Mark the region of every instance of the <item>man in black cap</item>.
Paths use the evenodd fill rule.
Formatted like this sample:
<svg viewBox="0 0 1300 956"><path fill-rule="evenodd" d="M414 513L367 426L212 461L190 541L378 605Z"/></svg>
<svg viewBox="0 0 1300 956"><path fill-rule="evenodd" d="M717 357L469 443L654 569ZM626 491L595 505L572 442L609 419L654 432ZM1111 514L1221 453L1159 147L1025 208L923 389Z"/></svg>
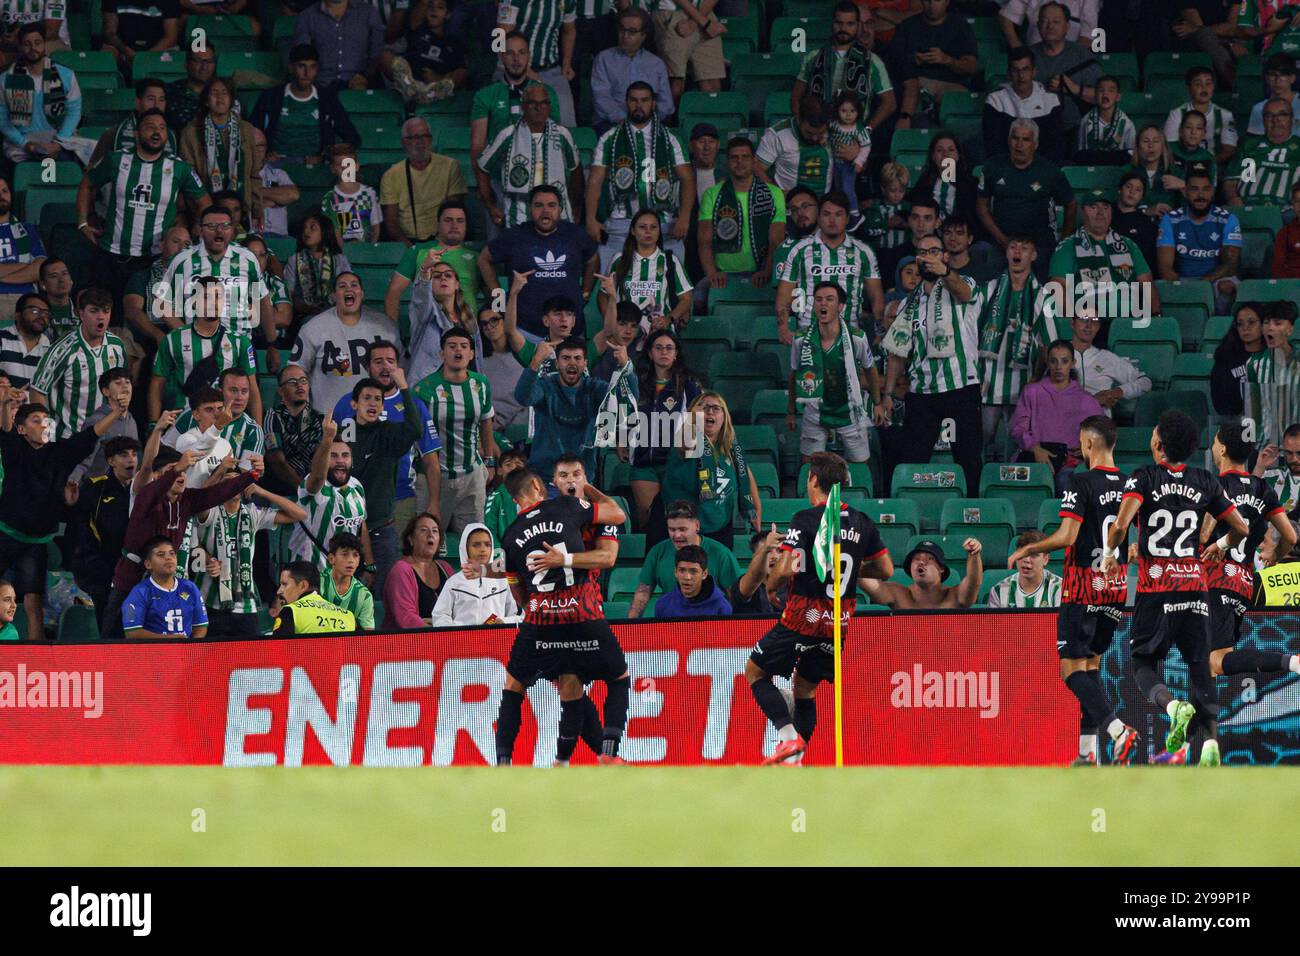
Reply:
<svg viewBox="0 0 1300 956"><path fill-rule="evenodd" d="M917 544L904 559L903 566L914 582L907 586L895 582L866 579L859 582L874 603L886 605L893 609L935 609L968 608L974 604L978 596L982 580L981 543L976 538L967 538L961 547L967 552L966 573L957 586L944 585L951 571L937 542L927 539Z"/></svg>

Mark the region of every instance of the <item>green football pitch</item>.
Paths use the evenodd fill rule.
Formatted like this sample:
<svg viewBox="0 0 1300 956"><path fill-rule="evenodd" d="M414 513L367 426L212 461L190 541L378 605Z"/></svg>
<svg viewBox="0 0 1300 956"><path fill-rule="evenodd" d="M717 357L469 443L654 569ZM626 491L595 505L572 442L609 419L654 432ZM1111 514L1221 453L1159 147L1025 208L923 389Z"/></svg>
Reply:
<svg viewBox="0 0 1300 956"><path fill-rule="evenodd" d="M180 865L769 864L1292 865L1300 855L1300 839L1291 823L1300 800L1300 771L1286 768L977 769L973 768L625 768L422 769L0 768L0 865Z"/></svg>

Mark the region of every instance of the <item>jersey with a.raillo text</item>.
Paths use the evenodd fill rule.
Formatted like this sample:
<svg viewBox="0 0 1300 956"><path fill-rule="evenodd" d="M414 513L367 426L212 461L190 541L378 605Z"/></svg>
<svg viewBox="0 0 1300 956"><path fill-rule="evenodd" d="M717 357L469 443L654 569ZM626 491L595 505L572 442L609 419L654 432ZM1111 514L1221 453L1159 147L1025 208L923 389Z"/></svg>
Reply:
<svg viewBox="0 0 1300 956"><path fill-rule="evenodd" d="M1140 503L1137 517L1139 558L1138 593L1202 592L1207 589L1206 575L1200 557L1200 531L1205 514L1219 520L1235 509L1216 478L1206 469L1161 463L1143 466L1132 473L1125 485L1125 498L1137 498Z"/></svg>
<svg viewBox="0 0 1300 956"><path fill-rule="evenodd" d="M1224 561L1207 566L1208 588L1232 591L1246 599L1252 598L1254 587L1254 554L1267 533L1272 515L1285 513L1271 484L1262 477L1250 475L1243 471L1232 470L1220 473L1219 482L1225 493L1249 527L1249 534L1241 543L1226 552ZM1217 540L1230 531L1226 523L1220 522L1215 525L1211 541Z"/></svg>
<svg viewBox="0 0 1300 956"><path fill-rule="evenodd" d="M1126 480L1117 468L1099 466L1086 471L1071 474L1062 498L1059 514L1062 519L1078 521L1079 527L1075 542L1066 549L1063 567L1062 603L1090 605L1121 605L1126 602L1127 582L1127 549L1122 543L1117 550L1120 566L1114 576L1108 577L1102 573L1106 537L1117 519Z"/></svg>
<svg viewBox="0 0 1300 956"><path fill-rule="evenodd" d="M569 567L548 568L535 572L528 570L529 555L545 555L547 545L562 553L577 554L586 551L582 531L593 523L596 511L586 500L568 496L559 496L539 503L529 510L520 514L504 533L503 542L508 582L523 589L524 621L541 625L563 624L603 619L603 602L598 586L586 570Z"/></svg>
<svg viewBox="0 0 1300 956"><path fill-rule="evenodd" d="M834 589L832 569L827 568L826 580L817 575L813 551L824 508L819 506L801 511L794 516L781 549L799 553L798 569L791 582L781 622L786 627L800 634L816 637L834 637ZM887 552L875 523L863 512L841 505L840 531L841 620L846 625L855 607L857 580L863 564Z"/></svg>

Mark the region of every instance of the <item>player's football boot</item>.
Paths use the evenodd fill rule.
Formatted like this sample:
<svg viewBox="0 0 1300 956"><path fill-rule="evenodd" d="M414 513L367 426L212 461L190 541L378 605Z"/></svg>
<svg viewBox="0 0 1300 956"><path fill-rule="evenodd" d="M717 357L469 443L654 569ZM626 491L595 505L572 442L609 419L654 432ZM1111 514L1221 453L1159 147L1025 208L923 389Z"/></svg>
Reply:
<svg viewBox="0 0 1300 956"><path fill-rule="evenodd" d="M1129 766L1137 750L1141 735L1133 727L1126 725L1123 734L1117 739L1113 739L1110 744L1110 757L1112 764L1120 766Z"/></svg>
<svg viewBox="0 0 1300 956"><path fill-rule="evenodd" d="M807 744L801 736L796 735L794 739L779 742L771 757L763 761L764 766L780 764L784 763L790 758L802 753L806 750Z"/></svg>
<svg viewBox="0 0 1300 956"><path fill-rule="evenodd" d="M1186 731L1191 719L1195 716L1196 711L1193 705L1186 701L1176 701L1176 706L1171 717L1171 727L1166 737L1166 750L1171 753L1181 748L1186 740Z"/></svg>
<svg viewBox="0 0 1300 956"><path fill-rule="evenodd" d="M621 757L602 754L597 757L597 763L600 765L624 765L627 763Z"/></svg>
<svg viewBox="0 0 1300 956"><path fill-rule="evenodd" d="M1090 753L1086 755L1080 755L1074 760L1070 766L1074 767L1093 766L1097 766L1097 759L1095 754Z"/></svg>
<svg viewBox="0 0 1300 956"><path fill-rule="evenodd" d="M1176 751L1171 752L1167 751L1156 755L1152 757L1152 764L1165 765L1185 765L1188 760L1189 745L1185 743L1183 746Z"/></svg>
<svg viewBox="0 0 1300 956"><path fill-rule="evenodd" d="M1207 740L1203 745L1199 761L1197 766L1205 766L1216 767L1221 765L1221 756L1219 746L1217 740Z"/></svg>

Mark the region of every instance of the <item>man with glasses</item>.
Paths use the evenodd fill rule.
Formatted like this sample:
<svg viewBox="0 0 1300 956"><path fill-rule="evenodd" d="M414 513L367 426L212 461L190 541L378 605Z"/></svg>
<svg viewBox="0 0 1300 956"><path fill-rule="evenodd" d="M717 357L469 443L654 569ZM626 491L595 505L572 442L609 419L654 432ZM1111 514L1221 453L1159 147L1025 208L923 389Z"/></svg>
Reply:
<svg viewBox="0 0 1300 956"><path fill-rule="evenodd" d="M1224 176L1224 193L1227 206L1254 205L1272 205L1282 208L1284 220L1292 218L1290 207L1291 188L1300 178L1300 136L1294 135L1294 114L1290 100L1272 97L1265 105L1263 111L1265 134L1262 138L1250 139L1236 153ZM1244 175L1247 168L1251 168L1252 176Z"/></svg>
<svg viewBox="0 0 1300 956"><path fill-rule="evenodd" d="M267 473L263 483L269 490L286 495L295 493L310 471L313 456L321 441L323 415L312 407L310 400L310 382L306 370L300 365L291 363L281 367L278 378L279 405L267 411L263 420L265 440Z"/></svg>
<svg viewBox="0 0 1300 956"><path fill-rule="evenodd" d="M465 179L458 163L449 157L434 153L432 132L427 120L416 117L407 120L402 126L401 139L406 158L390 167L383 175L380 186L380 201L384 219L383 226L385 239L406 244L427 241L435 232L439 208L447 199L463 197L467 192Z"/></svg>
<svg viewBox="0 0 1300 956"><path fill-rule="evenodd" d="M581 203L584 187L583 173L577 148L570 132L551 119L549 95L545 87L538 85L525 90L523 96L523 119L517 124L503 128L478 158L474 170L479 195L494 226L504 228L524 224L529 218L528 197L533 187L545 184L553 186L561 196L564 219L575 220L575 203Z"/></svg>
<svg viewBox="0 0 1300 956"><path fill-rule="evenodd" d="M1290 424L1283 434L1281 445L1269 444L1260 450L1253 473L1269 482L1284 509L1291 513L1300 503L1300 424Z"/></svg>
<svg viewBox="0 0 1300 956"><path fill-rule="evenodd" d="M1265 65L1264 78L1268 96L1254 105L1248 121L1246 133L1250 136L1262 136L1265 132L1263 115L1264 109L1270 99L1282 99L1291 102L1293 113L1293 135L1300 135L1300 93L1295 91L1296 65L1294 56L1284 53L1275 53L1268 58Z"/></svg>
<svg viewBox="0 0 1300 956"><path fill-rule="evenodd" d="M628 118L624 97L628 87L635 81L647 82L655 91L657 112L661 120L666 120L676 109L664 60L643 47L648 38L651 21L648 13L641 9L631 8L619 14L617 46L602 50L596 57L592 69L591 84L595 110L594 128L598 134Z"/></svg>
<svg viewBox="0 0 1300 956"><path fill-rule="evenodd" d="M803 239L813 234L817 227L819 211L818 198L811 190L805 187L796 187L785 194L786 219L785 223L784 238L773 253L774 277L778 281L784 278L785 265L791 250Z"/></svg>
<svg viewBox="0 0 1300 956"><path fill-rule="evenodd" d="M201 112L200 95L206 84L216 73L217 53L213 45L209 44L199 49L192 45L185 53L185 76L167 85L165 93L165 110L167 126L177 134Z"/></svg>
<svg viewBox="0 0 1300 956"><path fill-rule="evenodd" d="M31 380L42 357L51 345L51 338L48 333L50 310L44 299L35 294L26 294L19 297L14 315L15 323L11 326L0 328L0 373L8 377L11 388L22 388Z"/></svg>
<svg viewBox="0 0 1300 956"><path fill-rule="evenodd" d="M1094 308L1077 308L1070 322L1073 335L1071 341L1074 351L1074 367L1080 386L1094 397L1109 416L1113 416L1113 409L1118 400L1135 399L1152 389L1152 381L1132 359L1124 358L1109 350L1097 347L1093 343L1100 329L1100 320Z"/></svg>

